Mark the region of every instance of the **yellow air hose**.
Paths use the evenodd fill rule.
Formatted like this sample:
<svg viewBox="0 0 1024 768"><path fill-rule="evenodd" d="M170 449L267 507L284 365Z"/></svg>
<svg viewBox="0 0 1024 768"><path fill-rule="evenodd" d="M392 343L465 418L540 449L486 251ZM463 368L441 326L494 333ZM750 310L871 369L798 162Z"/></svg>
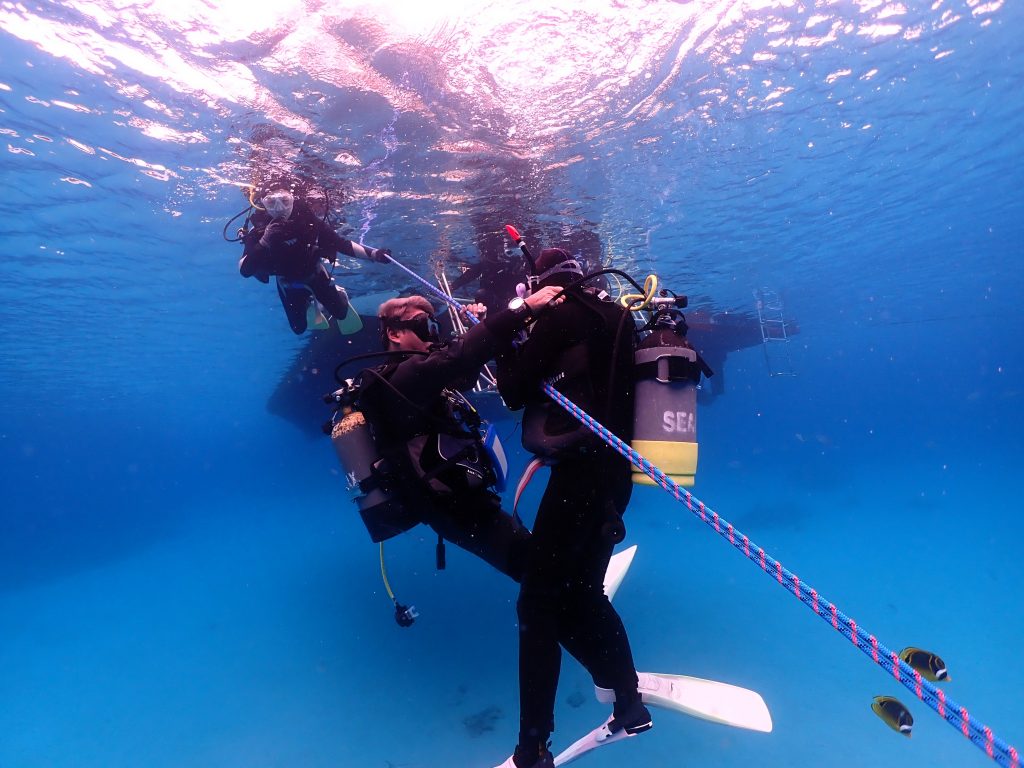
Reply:
<svg viewBox="0 0 1024 768"><path fill-rule="evenodd" d="M644 287L644 294L631 293L620 296L619 301L621 305L635 311L640 311L646 308L655 296L657 289L658 280L655 274L649 274L645 280Z"/></svg>
<svg viewBox="0 0 1024 768"><path fill-rule="evenodd" d="M389 582L387 574L384 556L384 551L383 542L381 542L379 546L380 568L383 582L387 593L390 599L397 604L397 602Z"/></svg>

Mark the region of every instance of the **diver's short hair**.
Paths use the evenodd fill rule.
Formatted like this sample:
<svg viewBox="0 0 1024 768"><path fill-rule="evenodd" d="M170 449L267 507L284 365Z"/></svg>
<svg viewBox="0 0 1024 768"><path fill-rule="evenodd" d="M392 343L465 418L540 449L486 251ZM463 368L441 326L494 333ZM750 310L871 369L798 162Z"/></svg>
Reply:
<svg viewBox="0 0 1024 768"><path fill-rule="evenodd" d="M435 309L425 297L417 295L390 299L381 304L378 310L378 318L383 324L391 320L405 320L421 312L433 315Z"/></svg>
<svg viewBox="0 0 1024 768"><path fill-rule="evenodd" d="M390 299L381 304L377 312L380 328L380 338L382 347L387 350L390 344L387 333L389 326L394 321L407 320L422 312L433 315L434 309L430 302L425 297L417 295Z"/></svg>

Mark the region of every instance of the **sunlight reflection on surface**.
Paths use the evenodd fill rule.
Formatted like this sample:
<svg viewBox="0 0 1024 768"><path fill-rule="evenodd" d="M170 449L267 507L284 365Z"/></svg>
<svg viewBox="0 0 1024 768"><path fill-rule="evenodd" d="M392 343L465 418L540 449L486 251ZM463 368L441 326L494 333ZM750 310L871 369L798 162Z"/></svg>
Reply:
<svg viewBox="0 0 1024 768"><path fill-rule="evenodd" d="M884 0L859 0L850 8L823 1L807 6L792 0L702 0L692 3L628 1L602 4L581 0L557 4L402 0L380 3L334 0L310 12L300 0L255 5L247 1L158 0L137 4L79 0L66 5L74 17L62 20L8 3L0 11L0 28L93 75L109 78L129 97L136 78L160 81L214 109L254 108L285 129L312 136L322 130L301 102L305 90L328 86L379 94L397 109L446 123L440 100L454 97L462 123L456 130L485 128L491 141L538 142L531 154L584 126L591 138L659 115L677 99L679 84L703 77L707 68L740 69L751 63L777 61L780 54L847 47L851 37L917 39L925 28L940 29L964 17L958 5L939 0L927 12ZM198 132L142 119L136 125L148 136L174 142L205 140ZM765 109L779 109L793 85L776 83L761 100ZM994 14L1004 1L975 2L966 4L973 18ZM739 91L725 92L717 107L751 102Z"/></svg>
<svg viewBox="0 0 1024 768"><path fill-rule="evenodd" d="M648 254L664 234L685 223L709 241L729 239L726 227L688 219L686 205L653 221L639 198L653 188L660 206L727 195L732 184L787 190L800 182L781 173L769 147L797 120L804 135L795 144L818 154L849 152L850 136L863 135L865 144L899 131L900 93L908 77L940 76L966 50L960 46L1004 9L1002 1L938 0L929 6L883 0L799 2L795 0L730 0L525 3L405 0L385 3L330 0L322 3L167 0L133 3L110 0L73 0L45 11L12 3L0 4L0 30L71 66L78 79L6 76L0 93L7 162L40 169L66 189L68 177L117 190L108 160L165 187L164 211L179 211L183 200L201 197L235 208L239 186L253 182L257 169L299 170L339 190L333 201L358 236L379 237L397 226L411 226L410 239L469 254L494 227L466 220L490 220L496 207L545 221L597 222L618 217L615 254ZM59 114L56 149L31 138L43 111ZM821 194L810 185L805 200L814 212ZM49 160L62 148L78 167ZM594 185L616 189L615 195L589 195ZM765 203L766 218L786 216Z"/></svg>

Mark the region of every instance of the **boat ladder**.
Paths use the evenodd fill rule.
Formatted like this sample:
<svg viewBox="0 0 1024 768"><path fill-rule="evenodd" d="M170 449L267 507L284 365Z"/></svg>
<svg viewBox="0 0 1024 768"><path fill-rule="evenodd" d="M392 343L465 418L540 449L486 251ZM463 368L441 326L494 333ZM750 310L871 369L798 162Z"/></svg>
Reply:
<svg viewBox="0 0 1024 768"><path fill-rule="evenodd" d="M758 288L754 293L766 362L771 376L790 376L797 375L792 363L789 346L790 339L787 329L782 299L777 292L769 288Z"/></svg>

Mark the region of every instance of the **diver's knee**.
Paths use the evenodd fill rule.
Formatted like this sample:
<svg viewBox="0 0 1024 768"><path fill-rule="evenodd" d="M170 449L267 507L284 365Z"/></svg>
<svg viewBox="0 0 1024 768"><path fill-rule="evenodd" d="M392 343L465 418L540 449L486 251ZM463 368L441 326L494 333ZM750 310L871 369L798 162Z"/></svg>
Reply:
<svg viewBox="0 0 1024 768"><path fill-rule="evenodd" d="M552 590L531 588L525 580L517 601L517 614L522 624L525 619L549 609L556 602L557 596Z"/></svg>

